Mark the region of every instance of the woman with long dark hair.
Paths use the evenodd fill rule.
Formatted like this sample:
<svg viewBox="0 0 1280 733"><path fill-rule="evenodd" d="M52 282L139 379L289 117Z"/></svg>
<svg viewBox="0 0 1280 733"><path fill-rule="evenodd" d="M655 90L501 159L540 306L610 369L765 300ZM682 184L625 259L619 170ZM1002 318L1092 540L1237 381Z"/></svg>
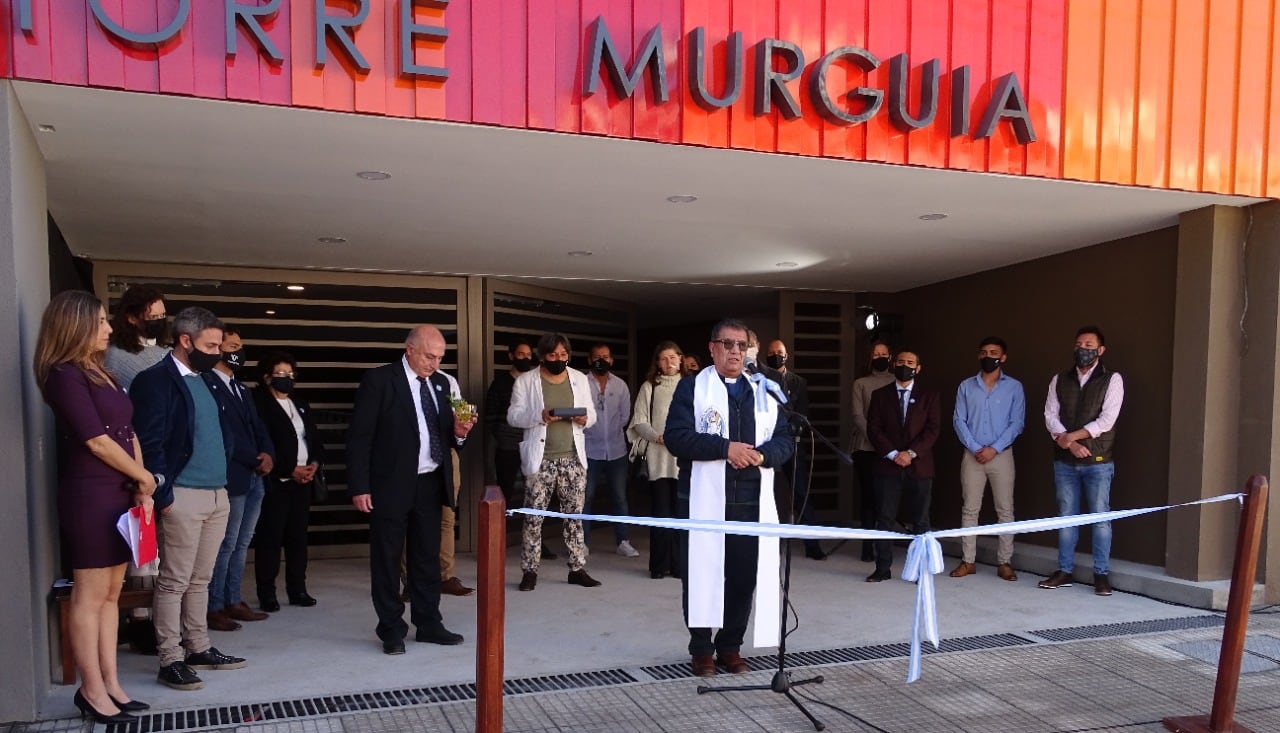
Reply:
<svg viewBox="0 0 1280 733"><path fill-rule="evenodd" d="M638 391L632 413L632 421L626 433L631 443L642 440L646 442L642 455L634 460L645 460L648 469L651 500L651 517L674 517L678 471L676 458L666 449L663 438L667 412L683 370L683 356L678 345L671 341L663 341L656 346L646 378ZM674 552L674 530L654 527L650 534L650 576L655 579L678 575Z"/></svg>
<svg viewBox="0 0 1280 733"><path fill-rule="evenodd" d="M33 364L36 381L56 418L60 457L58 495L59 523L73 577L70 606L70 640L81 686L73 700L83 715L103 723L127 723L134 719L127 712L148 709L147 704L132 700L119 683L116 663L118 600L131 549L115 528L118 518L136 504L145 507L149 519L157 480L142 464L141 450L131 427L133 408L128 397L103 364L111 329L101 302L89 292L69 291L56 295L44 311Z"/></svg>
<svg viewBox="0 0 1280 733"><path fill-rule="evenodd" d="M166 305L163 295L156 289L140 285L131 285L122 295L111 321L110 345L106 353L105 365L123 389L127 391L136 375L143 370L159 362L168 352L168 325Z"/></svg>

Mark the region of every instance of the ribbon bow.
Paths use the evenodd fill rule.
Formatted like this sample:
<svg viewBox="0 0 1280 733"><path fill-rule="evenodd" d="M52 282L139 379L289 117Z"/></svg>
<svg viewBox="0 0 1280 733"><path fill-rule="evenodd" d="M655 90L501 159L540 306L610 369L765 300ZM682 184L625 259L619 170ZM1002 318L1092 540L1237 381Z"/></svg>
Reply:
<svg viewBox="0 0 1280 733"><path fill-rule="evenodd" d="M917 583L916 601L911 632L908 683L916 681L921 675L921 631L937 650L939 645L934 576L945 569L941 545L931 532L914 537L909 546L901 577L905 580Z"/></svg>
<svg viewBox="0 0 1280 733"><path fill-rule="evenodd" d="M754 373L747 373L748 379L756 384L757 388L754 391L757 411L765 411L768 407L768 396L767 392L772 392L777 398L781 404L786 404L788 401L786 396L778 385L764 374L759 372Z"/></svg>

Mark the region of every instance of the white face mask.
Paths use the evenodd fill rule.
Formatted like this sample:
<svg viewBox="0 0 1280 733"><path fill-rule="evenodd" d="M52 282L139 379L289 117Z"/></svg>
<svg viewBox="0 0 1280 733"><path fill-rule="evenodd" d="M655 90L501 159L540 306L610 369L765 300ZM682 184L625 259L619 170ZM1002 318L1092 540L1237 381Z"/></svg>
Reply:
<svg viewBox="0 0 1280 733"><path fill-rule="evenodd" d="M746 351L746 358L753 360L757 360L758 356L759 350L758 346L751 346Z"/></svg>

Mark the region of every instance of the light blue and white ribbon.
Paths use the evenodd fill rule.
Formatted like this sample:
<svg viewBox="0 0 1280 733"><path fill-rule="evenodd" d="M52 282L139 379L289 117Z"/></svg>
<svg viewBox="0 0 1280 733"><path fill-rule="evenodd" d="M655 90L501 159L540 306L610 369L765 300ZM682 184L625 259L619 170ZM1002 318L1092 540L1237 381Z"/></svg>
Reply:
<svg viewBox="0 0 1280 733"><path fill-rule="evenodd" d="M509 510L507 514L520 514L554 518L616 523L681 530L692 530L751 536L819 540L911 540L901 577L918 585L910 641L908 684L921 677L922 635L938 649L940 644L938 629L934 576L944 570L940 538L989 535L1020 534L1094 524L1184 507L1234 500L1243 502L1244 493L1232 493L1195 501L1171 505L1029 520L930 532L918 535L878 530L733 521L706 521L683 519L564 513L524 508Z"/></svg>

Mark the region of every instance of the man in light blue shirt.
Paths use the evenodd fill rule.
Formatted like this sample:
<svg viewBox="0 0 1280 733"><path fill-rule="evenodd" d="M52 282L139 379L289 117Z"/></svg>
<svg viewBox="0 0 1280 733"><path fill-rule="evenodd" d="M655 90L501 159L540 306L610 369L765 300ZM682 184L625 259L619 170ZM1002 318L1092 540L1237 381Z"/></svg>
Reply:
<svg viewBox="0 0 1280 733"><path fill-rule="evenodd" d="M958 388L953 423L956 433L965 449L961 469L963 502L961 527L977 526L986 484L990 482L997 518L1001 523L1014 521L1014 499L1015 467L1012 444L1025 428L1025 395L1021 383L1002 372L1007 356L1007 345L1000 337L986 337L979 346L980 373L962 382ZM999 535L997 555L997 575L1004 580L1017 581L1017 576L1012 566L1013 534ZM976 572L976 536L962 537L962 562L950 573L951 577L963 577Z"/></svg>
<svg viewBox="0 0 1280 733"><path fill-rule="evenodd" d="M629 514L627 499L629 451L624 435L631 418L631 400L629 390L625 382L610 372L614 363L608 344L598 343L591 347L589 354L589 385L596 412L596 423L584 431L588 463L585 493L584 513L592 513L596 488L602 485L609 491L614 514L621 515ZM639 554L630 543L628 525L618 523L613 526L618 555L635 558ZM583 522L584 540L589 540L589 523Z"/></svg>

